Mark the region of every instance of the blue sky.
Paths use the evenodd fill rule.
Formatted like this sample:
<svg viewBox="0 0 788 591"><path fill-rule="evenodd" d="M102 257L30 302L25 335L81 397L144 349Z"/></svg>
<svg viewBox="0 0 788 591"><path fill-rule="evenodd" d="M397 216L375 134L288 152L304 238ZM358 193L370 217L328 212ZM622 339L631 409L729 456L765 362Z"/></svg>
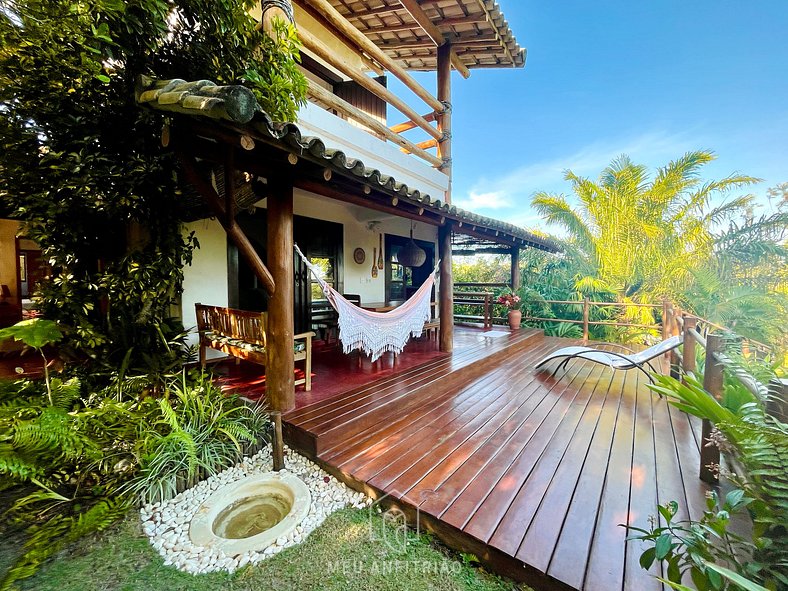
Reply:
<svg viewBox="0 0 788 591"><path fill-rule="evenodd" d="M544 227L528 206L535 191L569 192L562 178L564 168L594 178L611 159L623 153L653 168L695 148L715 150L719 159L707 167L705 177L717 178L740 172L765 179L751 191L764 196L766 188L788 180L788 0L612 1L498 0L520 44L529 50L524 70L475 70L467 81L454 74L453 126L454 130L454 202L477 212L535 228ZM419 78L427 86L435 75Z"/></svg>

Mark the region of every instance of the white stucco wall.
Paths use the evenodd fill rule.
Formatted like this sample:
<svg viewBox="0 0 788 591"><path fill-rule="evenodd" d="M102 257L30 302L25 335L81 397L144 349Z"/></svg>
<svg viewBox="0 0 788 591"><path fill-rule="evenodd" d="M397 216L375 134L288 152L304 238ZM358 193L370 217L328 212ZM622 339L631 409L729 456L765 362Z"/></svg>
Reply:
<svg viewBox="0 0 788 591"><path fill-rule="evenodd" d="M192 264L184 268L183 293L181 299L181 316L185 329L196 328L195 303L223 306L228 306L228 283L227 240L225 232L218 220L204 219L186 225L186 233L194 231L201 248L194 250ZM219 352L208 350L208 358L223 356ZM196 331L190 335L189 344L197 344Z"/></svg>
<svg viewBox="0 0 788 591"><path fill-rule="evenodd" d="M385 300L385 278L382 270L375 279L371 275L373 248L378 249L380 233L409 236L410 220L394 217L372 210L342 203L297 189L294 196L294 214L343 224L343 246L344 292L359 294L365 302ZM195 303L228 306L228 281L227 244L226 234L217 220L201 220L187 225L187 232L194 231L201 247L194 252L192 264L184 269L184 289L182 297L182 318L185 328L195 327L196 321L194 307ZM437 243L437 227L422 223L415 223L414 238ZM360 246L366 253L366 260L361 266L353 261L353 251ZM367 225L371 222L379 222L373 230ZM190 343L196 343L196 336L192 336ZM258 206L265 207L264 200Z"/></svg>
<svg viewBox="0 0 788 591"><path fill-rule="evenodd" d="M448 186L448 176L417 157L403 153L398 146L386 142L312 103L308 103L299 112L298 124L303 134L317 136L329 147L342 150L348 157L359 159L368 167L377 169L414 189L429 194L432 198L443 200Z"/></svg>
<svg viewBox="0 0 788 591"><path fill-rule="evenodd" d="M372 210L349 205L296 189L294 197L294 214L343 224L344 230L343 254L344 258L344 293L360 294L363 302L380 301L385 300L385 278L382 270L375 279L371 277L373 249L377 249L379 245L379 234L409 235L411 221ZM436 243L437 239L437 227L422 223L415 223L414 238ZM364 248L366 255L365 263L358 265L353 259L353 251L359 247ZM368 223L380 222L375 230L369 230Z"/></svg>

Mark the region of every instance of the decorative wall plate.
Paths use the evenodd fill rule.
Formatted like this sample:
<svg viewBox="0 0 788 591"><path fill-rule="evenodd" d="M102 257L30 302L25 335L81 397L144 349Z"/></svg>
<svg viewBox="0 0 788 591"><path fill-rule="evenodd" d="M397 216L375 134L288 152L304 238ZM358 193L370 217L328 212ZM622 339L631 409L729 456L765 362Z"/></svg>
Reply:
<svg viewBox="0 0 788 591"><path fill-rule="evenodd" d="M354 262L360 265L365 262L365 253L364 249L359 247L354 250L353 255Z"/></svg>

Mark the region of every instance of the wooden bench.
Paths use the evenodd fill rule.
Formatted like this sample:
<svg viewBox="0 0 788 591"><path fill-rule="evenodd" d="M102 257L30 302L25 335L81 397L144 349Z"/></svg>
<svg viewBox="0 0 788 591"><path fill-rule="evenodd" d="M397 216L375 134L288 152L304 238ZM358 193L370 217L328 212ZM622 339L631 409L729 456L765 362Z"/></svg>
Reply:
<svg viewBox="0 0 788 591"><path fill-rule="evenodd" d="M490 292L455 292L453 295L455 305L477 306L482 308L482 315L478 316L477 315L457 314L454 315L455 320L475 321L482 322L484 328L492 328L492 302L493 294Z"/></svg>
<svg viewBox="0 0 788 591"><path fill-rule="evenodd" d="M266 348L267 344L267 313L247 311L236 309L198 304L195 305L199 338L199 352L201 365L205 367L207 347L235 357L237 361L241 359L265 366L267 362ZM305 377L295 381L295 385L304 385L307 391L311 390L311 360L313 331L294 335L294 361L305 361Z"/></svg>

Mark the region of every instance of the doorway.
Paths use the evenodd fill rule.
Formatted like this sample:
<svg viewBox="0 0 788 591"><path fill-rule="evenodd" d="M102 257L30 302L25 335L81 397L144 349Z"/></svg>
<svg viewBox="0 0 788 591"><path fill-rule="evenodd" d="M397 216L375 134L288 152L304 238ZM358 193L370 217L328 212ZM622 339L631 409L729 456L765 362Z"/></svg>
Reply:
<svg viewBox="0 0 788 591"><path fill-rule="evenodd" d="M324 279L341 293L343 288L343 224L294 215L294 240L307 257L325 270ZM253 311L266 311L268 307L268 295L247 263L241 258L235 245L228 241L228 297L230 307ZM294 329L296 334L311 330L313 309L319 309L325 300L319 286L303 262L295 255L294 264ZM267 261L267 211L261 207L253 212L239 213L236 220L263 261Z"/></svg>

